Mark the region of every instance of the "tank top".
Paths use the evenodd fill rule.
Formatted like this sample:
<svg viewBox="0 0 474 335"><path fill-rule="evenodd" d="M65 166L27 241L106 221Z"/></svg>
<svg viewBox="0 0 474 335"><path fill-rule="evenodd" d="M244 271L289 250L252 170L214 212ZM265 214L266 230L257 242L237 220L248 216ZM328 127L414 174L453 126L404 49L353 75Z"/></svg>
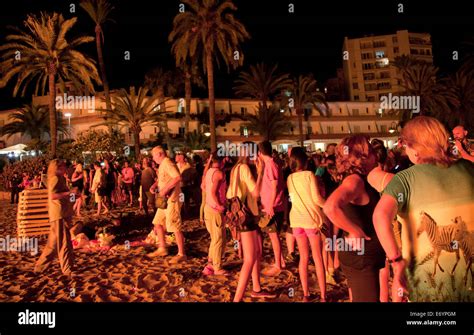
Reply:
<svg viewBox="0 0 474 335"><path fill-rule="evenodd" d="M358 176L363 180L365 190L369 197L369 202L365 205L348 204L345 209L345 213L351 221L363 230L363 232L372 240L364 240L364 252L362 255L360 251L340 251L339 256L341 263L348 267L351 267L358 270L367 269L379 269L385 267L385 253L379 241L373 224L372 217L376 206L380 198L379 193L374 189L370 185L367 181L367 177L362 175ZM348 236L348 233L344 231L342 236L344 237Z"/></svg>
<svg viewBox="0 0 474 335"><path fill-rule="evenodd" d="M216 168L210 168L207 172L205 178L206 194L209 196L206 196L206 204L211 207L211 208L216 209L218 205L213 200L209 195L211 194L213 184L212 179L214 175L214 173L219 170ZM217 190L217 197L220 203L221 204L225 204L226 200L226 194L227 184L225 179L226 178L222 179L219 186Z"/></svg>

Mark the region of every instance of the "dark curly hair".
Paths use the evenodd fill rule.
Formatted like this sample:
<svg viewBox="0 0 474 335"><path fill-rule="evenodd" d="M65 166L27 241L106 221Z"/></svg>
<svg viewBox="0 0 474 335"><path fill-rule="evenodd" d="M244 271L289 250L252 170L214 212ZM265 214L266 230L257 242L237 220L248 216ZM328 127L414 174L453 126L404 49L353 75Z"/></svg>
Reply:
<svg viewBox="0 0 474 335"><path fill-rule="evenodd" d="M345 137L336 148L336 165L338 173L344 177L353 174L358 174L366 176L375 166L377 162L377 157L376 153L366 137L361 135L355 135L353 136Z"/></svg>

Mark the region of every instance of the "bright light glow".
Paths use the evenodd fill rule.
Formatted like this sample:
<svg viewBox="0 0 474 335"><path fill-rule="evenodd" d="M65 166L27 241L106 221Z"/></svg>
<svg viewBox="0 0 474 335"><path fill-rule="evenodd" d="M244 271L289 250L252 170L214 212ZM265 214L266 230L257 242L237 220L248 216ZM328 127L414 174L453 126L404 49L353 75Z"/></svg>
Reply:
<svg viewBox="0 0 474 335"><path fill-rule="evenodd" d="M69 118L73 115L71 113L65 113L64 116Z"/></svg>
<svg viewBox="0 0 474 335"><path fill-rule="evenodd" d="M391 128L390 130L389 128L389 133L394 133L395 131L395 129Z"/></svg>
<svg viewBox="0 0 474 335"><path fill-rule="evenodd" d="M284 109L280 109L280 113L284 113Z"/></svg>
<svg viewBox="0 0 474 335"><path fill-rule="evenodd" d="M207 131L207 132L204 133L205 136L208 137L212 134L211 133Z"/></svg>
<svg viewBox="0 0 474 335"><path fill-rule="evenodd" d="M314 142L315 150L322 149L320 150L324 151L325 144L322 142L316 142L315 144Z"/></svg>
<svg viewBox="0 0 474 335"><path fill-rule="evenodd" d="M32 153L31 151L31 156L35 156L36 154L34 150Z"/></svg>

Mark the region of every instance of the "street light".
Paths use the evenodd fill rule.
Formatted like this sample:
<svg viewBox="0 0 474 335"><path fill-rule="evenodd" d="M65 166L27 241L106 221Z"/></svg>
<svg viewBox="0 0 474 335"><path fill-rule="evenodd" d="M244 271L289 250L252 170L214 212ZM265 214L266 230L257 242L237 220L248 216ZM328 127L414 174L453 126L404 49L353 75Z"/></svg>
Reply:
<svg viewBox="0 0 474 335"><path fill-rule="evenodd" d="M210 137L211 135L210 131L209 126L205 125L203 127L203 133L206 137Z"/></svg>
<svg viewBox="0 0 474 335"><path fill-rule="evenodd" d="M393 134L394 133L396 132L398 125L396 122L392 122L390 127L389 129L389 133Z"/></svg>

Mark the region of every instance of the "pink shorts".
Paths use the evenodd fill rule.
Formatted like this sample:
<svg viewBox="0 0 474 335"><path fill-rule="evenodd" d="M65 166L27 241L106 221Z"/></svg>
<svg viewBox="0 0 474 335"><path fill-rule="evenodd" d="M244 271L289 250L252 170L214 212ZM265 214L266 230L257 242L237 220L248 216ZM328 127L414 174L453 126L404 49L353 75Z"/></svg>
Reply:
<svg viewBox="0 0 474 335"><path fill-rule="evenodd" d="M320 232L319 231L318 229L314 229L296 228L292 228L293 234L295 237L312 236L316 235Z"/></svg>

